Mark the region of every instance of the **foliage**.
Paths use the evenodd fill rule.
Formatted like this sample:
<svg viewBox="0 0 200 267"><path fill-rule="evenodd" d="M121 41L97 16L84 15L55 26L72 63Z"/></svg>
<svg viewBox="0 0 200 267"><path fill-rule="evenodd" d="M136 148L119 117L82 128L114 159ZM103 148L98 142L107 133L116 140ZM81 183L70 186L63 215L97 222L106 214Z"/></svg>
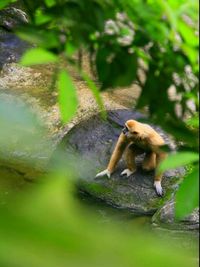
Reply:
<svg viewBox="0 0 200 267"><path fill-rule="evenodd" d="M176 131L177 138L181 140L183 133L179 134L178 129L187 131L185 124L181 123L181 119L189 113L193 115L193 111L188 105L188 100L192 98L197 106L198 68L198 39L195 35L197 16L196 12L198 6L194 0L189 3L185 1L123 1L84 1L52 1L50 6L47 1L25 1L25 6L30 17L30 23L17 31L19 36L57 54L67 53L67 63L74 63L69 47L79 50L83 47L91 53L102 88L130 85L133 81L138 80L143 89L137 105L139 109L148 105L150 114L153 119L172 128L178 123ZM137 69L141 67L138 62L142 59L145 63L146 82L142 84L138 76ZM173 84L176 88L176 93L180 99L171 100L168 94L169 89ZM182 105L177 115L176 108L178 104ZM196 140L192 138L189 143L196 144ZM162 102L162 109L158 108ZM193 24L189 22L186 20L192 20Z"/></svg>
<svg viewBox="0 0 200 267"><path fill-rule="evenodd" d="M162 164L161 162L160 169L162 171L166 171L166 170L182 166L185 166L189 164L192 164L192 168L190 172L188 170L188 173L184 179L176 195L175 200L176 201L175 212L177 219L182 219L193 211L199 204L199 178L198 180L199 174L199 169L198 165L199 161L199 155L198 153L190 152L178 152L180 153L173 154L168 157ZM189 202L184 200L189 199Z"/></svg>
<svg viewBox="0 0 200 267"><path fill-rule="evenodd" d="M135 81L141 86L142 90L136 107L142 109L147 106L149 114L152 120L159 124L176 138L182 145L182 149L187 156L187 160L182 162L183 166L187 161L196 163L196 157L193 162L188 152L198 153L198 142L197 129L187 120L194 121L198 112L198 40L197 36L198 6L197 1L152 0L144 1L134 0L130 1L110 0L101 1L97 0L92 1L86 0L81 1L75 0L68 0L64 1L58 0L25 0L23 5L29 17L29 23L17 29L17 35L39 47L26 52L22 59L22 63L29 64L52 62L61 58L66 60L67 64L78 65L73 53L84 48L90 53L92 65L95 69L100 85L100 89L104 90L110 87L125 86L131 85ZM74 100L74 89L68 76L58 74L58 88L61 94L59 99L63 121L69 120L75 112L78 103L69 101L72 96ZM94 83L82 75L90 86L102 111L104 106L100 100L99 92L96 88ZM141 81L137 69L142 69L145 74L145 81ZM171 158L175 162L179 162L179 158L184 154L178 154ZM184 179L183 185L180 189L180 194L184 194L184 184L190 180ZM197 185L191 181L191 192L196 192L193 188ZM1 8L12 1L4 0ZM195 166L194 173L189 175L197 179ZM64 91L64 87L72 89L68 93ZM180 217L182 208L178 207ZM167 166L170 167L170 158ZM182 211L182 216L186 214Z"/></svg>
<svg viewBox="0 0 200 267"><path fill-rule="evenodd" d="M192 162L198 162L199 158L199 157L198 153L190 152L180 152L176 154L173 154L169 157L163 162L162 162L160 166L160 170L163 172L167 170L169 167L174 168L178 167L183 166Z"/></svg>
<svg viewBox="0 0 200 267"><path fill-rule="evenodd" d="M92 213L85 212L72 197L70 180L58 174L54 176L43 184L37 185L37 189L28 192L12 203L5 208L1 206L0 211L2 217L0 221L0 265L3 266L37 267L46 266L50 267L65 266L75 267L80 266L90 267L95 266L115 267L128 266L147 267L151 266L156 267L179 266L186 267L190 266L195 267L196 263L188 251L180 248L172 240L156 239L149 233L129 229L125 230L114 224L103 225L99 223Z"/></svg>
<svg viewBox="0 0 200 267"><path fill-rule="evenodd" d="M141 108L147 105L152 119L163 125L180 140L186 135L186 140L190 145L197 146L197 139L192 131L188 131L187 126L181 121L188 113L194 115L193 111L188 104L188 100L193 99L197 109L198 103L197 99L198 75L198 39L195 33L197 16L196 12L198 7L196 1L169 1L165 2L157 0L153 1L85 1L51 1L49 5L49 1L25 1L25 6L30 18L29 24L18 30L19 36L57 54L66 53L67 62L74 64L72 55L69 51L70 47L78 50L83 47L91 53L98 77L101 84L101 90L110 87L127 86L137 79L143 90L136 107ZM144 68L138 64L140 59L144 60L146 80L143 85L138 76L137 68ZM179 97L173 100L169 98L169 90L170 86L175 86L176 93ZM175 111L180 104L179 114ZM162 108L157 108L162 104Z"/></svg>
<svg viewBox="0 0 200 267"><path fill-rule="evenodd" d="M55 62L57 61L57 57L53 54L52 53L40 48L33 48L26 52L25 56L24 54L22 61L21 59L21 64L25 66L29 65L51 63L51 62Z"/></svg>
<svg viewBox="0 0 200 267"><path fill-rule="evenodd" d="M5 8L8 4L16 2L16 0L2 0L0 4L0 9Z"/></svg>
<svg viewBox="0 0 200 267"><path fill-rule="evenodd" d="M70 120L75 114L77 108L78 102L76 94L76 91L72 81L70 77L66 71L61 71L59 74L58 84L59 96L59 102L62 118L63 121L65 122ZM67 106L67 110L66 108Z"/></svg>
<svg viewBox="0 0 200 267"><path fill-rule="evenodd" d="M176 204L175 208L177 219L182 219L184 215L185 216L189 214L193 211L194 207L198 207L199 203L199 180L196 178L199 177L199 169L197 165L192 171L193 172L189 173L187 177L185 177L184 183L181 184L181 186L176 195ZM190 201L185 201L185 199L186 195L189 200Z"/></svg>

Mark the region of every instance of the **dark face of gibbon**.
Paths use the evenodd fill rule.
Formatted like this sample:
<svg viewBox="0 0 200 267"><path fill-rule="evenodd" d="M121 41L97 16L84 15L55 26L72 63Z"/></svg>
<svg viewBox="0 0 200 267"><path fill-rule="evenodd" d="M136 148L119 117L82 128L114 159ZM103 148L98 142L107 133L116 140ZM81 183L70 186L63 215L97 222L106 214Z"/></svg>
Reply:
<svg viewBox="0 0 200 267"><path fill-rule="evenodd" d="M125 126L122 131L126 136L127 138L134 141L135 140L141 140L141 137L138 131L135 130L134 127L128 128L125 124Z"/></svg>

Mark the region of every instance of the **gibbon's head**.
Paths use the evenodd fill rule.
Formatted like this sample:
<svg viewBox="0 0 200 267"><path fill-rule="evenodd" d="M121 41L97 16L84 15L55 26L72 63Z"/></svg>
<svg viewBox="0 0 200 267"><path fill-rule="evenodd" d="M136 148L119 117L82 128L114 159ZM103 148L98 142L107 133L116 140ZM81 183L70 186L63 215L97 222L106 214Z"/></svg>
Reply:
<svg viewBox="0 0 200 267"><path fill-rule="evenodd" d="M144 138L144 134L141 123L138 122L134 120L127 120L125 124L125 128L123 129L123 133L129 138L134 140L139 139L140 139L140 140Z"/></svg>

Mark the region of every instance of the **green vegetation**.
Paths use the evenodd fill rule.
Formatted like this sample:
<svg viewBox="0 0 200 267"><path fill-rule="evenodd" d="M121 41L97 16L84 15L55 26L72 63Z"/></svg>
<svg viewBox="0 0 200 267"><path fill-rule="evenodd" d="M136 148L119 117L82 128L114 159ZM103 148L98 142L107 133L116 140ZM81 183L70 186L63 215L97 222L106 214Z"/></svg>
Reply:
<svg viewBox="0 0 200 267"><path fill-rule="evenodd" d="M160 0L103 0L23 0L22 4L28 16L28 23L20 26L15 32L18 36L36 46L25 53L21 60L21 64L28 65L52 63L57 64L56 78L59 95L59 103L62 121L66 123L74 116L78 106L75 89L72 80L63 65L72 65L87 83L94 95L104 117L105 112L100 95L100 91L119 86L128 86L135 82L143 89L136 106L139 110L147 106L150 119L160 125L180 143L179 152L169 157L160 168L165 169L191 164L191 170L182 183L176 195L176 214L178 219L182 218L193 210L198 204L198 58L198 40L197 35L198 5L197 1L173 0L164 1ZM44 179L29 192L11 200L6 206L0 206L0 265L7 267L74 266L135 266L140 267L151 266L192 267L197 265L192 255L168 241L155 240L152 236L146 233L125 233L114 225L102 226L97 224L96 218L87 211L83 212L73 197L73 174L67 167ZM4 152L0 158L10 157L10 152L14 147L33 155L42 138L44 130L27 108L19 109L12 104L0 102L0 144ZM88 51L90 55L92 69L94 70L99 86L80 68L80 63L76 58L77 53L81 54L82 51ZM16 1L10 0L0 0L1 9ZM33 162L31 157L23 159L30 167ZM145 81L141 79L138 70L144 71ZM67 173L67 180L61 172Z"/></svg>

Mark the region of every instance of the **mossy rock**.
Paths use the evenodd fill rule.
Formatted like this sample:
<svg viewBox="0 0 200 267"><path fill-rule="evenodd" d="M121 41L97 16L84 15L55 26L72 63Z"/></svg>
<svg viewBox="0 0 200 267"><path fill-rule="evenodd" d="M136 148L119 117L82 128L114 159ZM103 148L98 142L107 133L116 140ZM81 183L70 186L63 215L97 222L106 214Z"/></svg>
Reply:
<svg viewBox="0 0 200 267"><path fill-rule="evenodd" d="M105 169L119 135L126 120L131 119L139 120L145 117L137 112L129 110L117 110L108 112L108 120L102 120L99 115L95 115L89 119L80 123L72 128L63 139L59 147L68 159L72 159L72 168L76 170L79 178L78 183L78 189L96 198L100 199L113 206L123 209L128 209L137 214L153 214L166 200L171 198L179 182L179 178L184 174L184 169L180 168L166 172L163 179L163 188L165 193L165 197L161 198L156 195L153 185L154 172L144 172L141 168L142 155L137 158L137 163L138 167L137 172L132 175L128 178L121 177L120 172L126 167L123 158L119 163L117 169L109 179L105 177L96 179L95 176L101 170ZM160 133L171 148L174 148L174 144L166 134L158 127L152 126Z"/></svg>
<svg viewBox="0 0 200 267"><path fill-rule="evenodd" d="M170 199L172 200L167 201L163 206L156 211L152 218L152 222L155 227L163 228L164 229L168 229L176 231L189 231L187 230L194 231L198 231L199 229L199 208L194 209L194 211L190 214L181 220L176 220L175 217L175 203L174 199Z"/></svg>

